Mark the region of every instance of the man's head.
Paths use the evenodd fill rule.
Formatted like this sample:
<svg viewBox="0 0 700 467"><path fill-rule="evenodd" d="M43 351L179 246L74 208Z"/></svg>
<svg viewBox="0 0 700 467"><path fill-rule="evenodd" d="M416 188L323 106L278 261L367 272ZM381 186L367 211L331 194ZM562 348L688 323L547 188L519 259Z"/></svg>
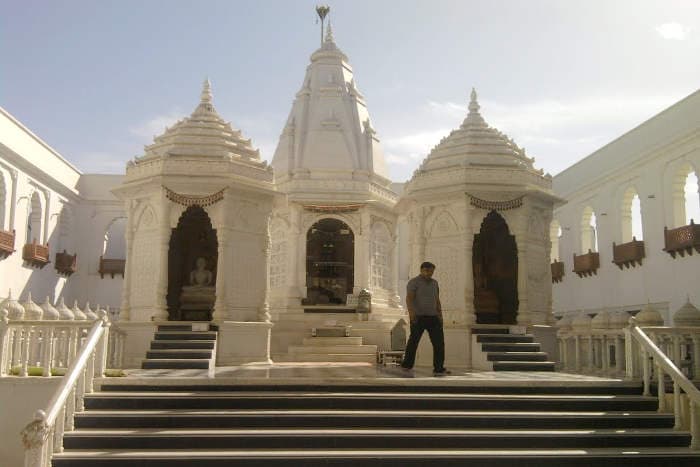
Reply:
<svg viewBox="0 0 700 467"><path fill-rule="evenodd" d="M424 277L425 278L431 278L433 274L435 269L435 265L433 263L429 262L426 261L421 264L420 269L420 275Z"/></svg>

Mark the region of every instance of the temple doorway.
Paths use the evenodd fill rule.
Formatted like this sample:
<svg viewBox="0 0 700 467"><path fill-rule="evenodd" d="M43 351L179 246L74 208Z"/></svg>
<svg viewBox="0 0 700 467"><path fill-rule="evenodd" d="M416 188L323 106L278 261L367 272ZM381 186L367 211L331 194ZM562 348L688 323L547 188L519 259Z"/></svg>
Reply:
<svg viewBox="0 0 700 467"><path fill-rule="evenodd" d="M504 218L495 211L491 211L484 219L479 233L474 235L473 252L474 304L478 324L515 324L518 310L517 271L518 265L517 248L514 235L510 235L507 223Z"/></svg>
<svg viewBox="0 0 700 467"><path fill-rule="evenodd" d="M213 229L209 216L201 207L195 205L187 208L180 218L177 226L171 233L168 261L168 289L167 300L169 320L198 321L207 321L211 320L215 297L215 289L218 255L218 244L216 230Z"/></svg>
<svg viewBox="0 0 700 467"><path fill-rule="evenodd" d="M345 305L347 294L352 294L354 283L354 234L347 224L339 220L331 218L326 218L318 221L307 231L307 257L306 272L307 298L303 300L303 305Z"/></svg>

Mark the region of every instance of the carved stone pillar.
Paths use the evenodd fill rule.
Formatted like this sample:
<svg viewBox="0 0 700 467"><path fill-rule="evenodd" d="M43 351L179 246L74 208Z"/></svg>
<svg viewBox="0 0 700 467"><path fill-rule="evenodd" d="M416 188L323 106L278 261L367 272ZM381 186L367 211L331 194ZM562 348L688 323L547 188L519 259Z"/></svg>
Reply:
<svg viewBox="0 0 700 467"><path fill-rule="evenodd" d="M171 232L170 221L170 203L163 188L161 191L161 205L160 228L159 242L160 246L159 271L156 293L156 308L153 317L156 320L168 320L167 301L168 277L168 255Z"/></svg>
<svg viewBox="0 0 700 467"><path fill-rule="evenodd" d="M399 292L398 288L399 268L398 241L399 243L398 218L395 225L394 223L394 231L391 237L392 244L391 247L391 280L390 284L391 290L391 302L396 306L401 306Z"/></svg>
<svg viewBox="0 0 700 467"><path fill-rule="evenodd" d="M217 321L223 321L227 320L226 273L228 269L228 255L229 257L228 245L230 241L228 221L231 208L231 197L228 189L223 192L223 198L221 201L221 215L217 235L218 248L217 249L217 273L215 289L216 298L212 315L212 320Z"/></svg>
<svg viewBox="0 0 700 467"><path fill-rule="evenodd" d="M258 321L270 323L271 319L269 303L270 283L270 277L269 273L270 267L271 240L270 235L270 223L268 218L267 226L265 230L263 238L261 239L263 256L264 258L264 289L262 298L263 302L258 314Z"/></svg>
<svg viewBox="0 0 700 467"><path fill-rule="evenodd" d="M519 305L517 315L517 323L520 325L527 325L531 324L532 320L528 302L528 279L527 246L527 234L526 217L522 216L517 220L518 226L514 230L515 237L517 248L518 270L517 285Z"/></svg>
<svg viewBox="0 0 700 467"><path fill-rule="evenodd" d="M465 217L464 250L464 259L465 263L464 274L464 290L465 324L471 325L476 323L476 319L474 303L474 290L473 267L472 254L473 256L473 238L474 238L472 218L474 214L474 209L467 201L466 206Z"/></svg>
<svg viewBox="0 0 700 467"><path fill-rule="evenodd" d="M371 218L369 210L365 209L360 213L361 225L360 232L355 232L355 250L354 269L355 273L354 280L354 293L359 293L360 290L364 288L369 290L370 286L370 252L371 230Z"/></svg>
<svg viewBox="0 0 700 467"><path fill-rule="evenodd" d="M125 209L127 217L127 223L125 235L126 259L121 300L121 305L119 315L119 319L123 321L130 321L130 301L131 279L132 275L130 271L130 267L133 263L133 253L134 221L134 201L129 200L125 202Z"/></svg>
<svg viewBox="0 0 700 467"><path fill-rule="evenodd" d="M305 255L305 232L303 232L302 219L303 209L297 204L292 203L289 207L290 211L291 232L289 234L289 239L287 253L289 264L289 275L287 285L288 289L287 296L288 303L293 302L300 303L300 298L304 296L304 292L306 284L302 282L305 277L305 262L302 255Z"/></svg>

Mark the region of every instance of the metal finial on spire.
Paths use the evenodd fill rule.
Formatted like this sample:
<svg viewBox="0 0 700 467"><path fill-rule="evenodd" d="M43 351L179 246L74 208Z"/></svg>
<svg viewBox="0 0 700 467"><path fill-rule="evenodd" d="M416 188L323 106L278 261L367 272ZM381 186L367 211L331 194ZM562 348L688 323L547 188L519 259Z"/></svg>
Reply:
<svg viewBox="0 0 700 467"><path fill-rule="evenodd" d="M316 11L321 21L321 45L323 45L324 39L324 21L326 17L330 10L330 7L326 5L320 5L316 6Z"/></svg>
<svg viewBox="0 0 700 467"><path fill-rule="evenodd" d="M204 103L211 104L212 100L211 81L207 78L206 78L203 84L203 88L201 94L201 102Z"/></svg>

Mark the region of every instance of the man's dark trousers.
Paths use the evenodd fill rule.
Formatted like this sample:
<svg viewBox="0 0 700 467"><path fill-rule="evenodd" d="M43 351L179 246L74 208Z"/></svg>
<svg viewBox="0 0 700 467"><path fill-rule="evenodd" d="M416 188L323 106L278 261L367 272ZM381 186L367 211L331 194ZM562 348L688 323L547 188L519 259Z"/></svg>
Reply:
<svg viewBox="0 0 700 467"><path fill-rule="evenodd" d="M444 355L445 351L443 326L441 321L438 316L417 316L415 321L410 324L410 336L408 340L402 365L405 368L413 368L415 361L416 351L423 332L427 330L433 347L433 367L434 371L442 371L444 368Z"/></svg>

